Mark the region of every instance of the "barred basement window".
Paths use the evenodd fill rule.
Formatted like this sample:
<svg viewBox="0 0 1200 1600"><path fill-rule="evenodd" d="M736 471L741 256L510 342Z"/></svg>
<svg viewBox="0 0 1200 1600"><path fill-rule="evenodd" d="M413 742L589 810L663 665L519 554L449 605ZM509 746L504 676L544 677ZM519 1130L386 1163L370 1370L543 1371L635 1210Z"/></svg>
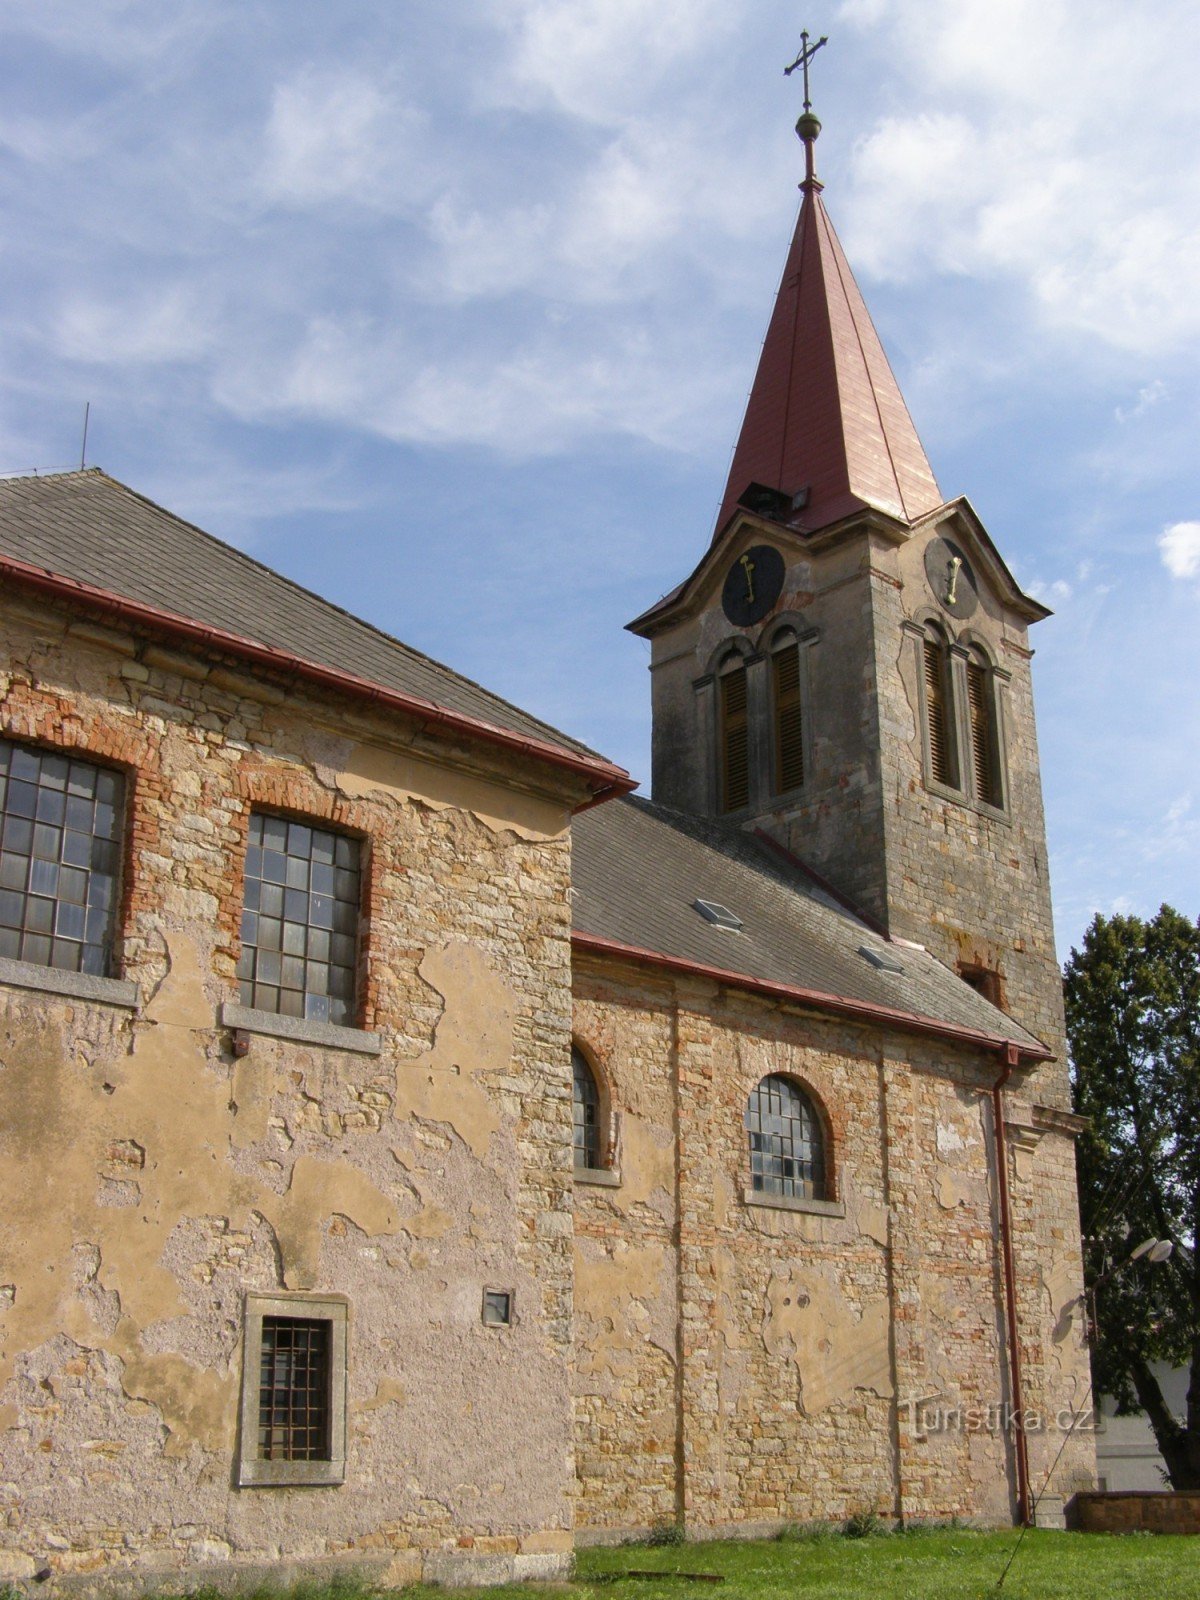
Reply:
<svg viewBox="0 0 1200 1600"><path fill-rule="evenodd" d="M752 1190L783 1197L822 1200L828 1198L823 1130L819 1116L809 1097L792 1080L780 1075L765 1076L749 1097L743 1123L748 1133Z"/></svg>
<svg viewBox="0 0 1200 1600"><path fill-rule="evenodd" d="M995 710L995 691L990 668L977 660L967 662L967 679L969 722L969 742L975 799L999 808L1003 803Z"/></svg>
<svg viewBox="0 0 1200 1600"><path fill-rule="evenodd" d="M357 1018L357 941L361 888L360 842L356 839L268 813L251 815L245 873L242 949L238 970L241 1003L246 1006L294 1017L353 1026Z"/></svg>
<svg viewBox="0 0 1200 1600"><path fill-rule="evenodd" d="M953 704L950 680L948 654L944 641L927 635L923 641L923 664L926 726L928 745L929 776L938 783L955 789L958 785Z"/></svg>
<svg viewBox="0 0 1200 1600"><path fill-rule="evenodd" d="M595 1077L585 1057L578 1047L572 1047L573 1088L574 1164L576 1169L599 1169L602 1164L601 1137L601 1101Z"/></svg>
<svg viewBox="0 0 1200 1600"><path fill-rule="evenodd" d="M800 676L800 646L789 631L772 650L775 774L775 793L782 794L801 786L804 777L802 698Z"/></svg>
<svg viewBox="0 0 1200 1600"><path fill-rule="evenodd" d="M340 1298L301 1295L247 1295L239 1470L240 1484L338 1484L344 1479L347 1306Z"/></svg>
<svg viewBox="0 0 1200 1600"><path fill-rule="evenodd" d="M322 1319L264 1316L261 1333L258 1438L259 1460L305 1461L328 1460L330 1416L329 1392L330 1324Z"/></svg>
<svg viewBox="0 0 1200 1600"><path fill-rule="evenodd" d="M717 681L719 694L721 806L723 812L736 811L749 803L749 734L747 696L747 673L740 657L736 653L729 656L719 670Z"/></svg>
<svg viewBox="0 0 1200 1600"><path fill-rule="evenodd" d="M120 866L120 844L125 788L121 774L67 755L0 740L0 955L52 968L101 976L111 974Z"/></svg>

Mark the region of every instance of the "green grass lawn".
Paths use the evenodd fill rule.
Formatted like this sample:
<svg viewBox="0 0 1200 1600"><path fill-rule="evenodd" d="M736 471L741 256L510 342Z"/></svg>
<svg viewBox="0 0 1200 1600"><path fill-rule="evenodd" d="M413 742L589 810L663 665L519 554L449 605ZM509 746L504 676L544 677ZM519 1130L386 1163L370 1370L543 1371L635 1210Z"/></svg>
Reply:
<svg viewBox="0 0 1200 1600"><path fill-rule="evenodd" d="M960 1600L979 1600L995 1594L997 1581L1013 1549L1018 1533L944 1529L851 1539L837 1535L768 1541L699 1543L670 1547L631 1546L581 1551L574 1583L468 1591L474 1600L546 1600L553 1594L572 1600L746 1600ZM1127 1596L1145 1600L1200 1600L1200 1539L1146 1535L1108 1535L1030 1531L1000 1592L1017 1600L1104 1600ZM687 1580L680 1573L719 1574L722 1584ZM405 1592L410 1597L442 1595L446 1592L419 1587ZM630 1578L630 1569L662 1575Z"/></svg>
<svg viewBox="0 0 1200 1600"><path fill-rule="evenodd" d="M767 1541L730 1541L667 1546L625 1546L581 1551L574 1581L458 1590L465 1600L705 1600L933 1600L1123 1600L1200 1600L1200 1539L1179 1536L1090 1534L1035 1531L1027 1533L1000 1592L996 1585L1016 1545L1018 1533L942 1528L849 1538L831 1530ZM244 1600L389 1600L385 1592L349 1578L286 1589L258 1589ZM453 1591L420 1584L401 1591L396 1600L445 1600ZM215 1589L200 1589L179 1600L229 1600ZM18 1591L0 1588L0 1600L23 1600ZM717 1575L720 1583L689 1578L687 1574Z"/></svg>

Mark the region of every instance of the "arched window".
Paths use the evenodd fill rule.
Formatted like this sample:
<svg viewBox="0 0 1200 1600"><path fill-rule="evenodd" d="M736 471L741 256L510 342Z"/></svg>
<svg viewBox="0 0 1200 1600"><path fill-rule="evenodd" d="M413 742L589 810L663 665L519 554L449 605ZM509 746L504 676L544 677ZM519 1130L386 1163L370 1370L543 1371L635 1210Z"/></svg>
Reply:
<svg viewBox="0 0 1200 1600"><path fill-rule="evenodd" d="M573 1094L574 1167L585 1169L596 1169L602 1166L600 1096L595 1076L586 1058L577 1046L572 1046Z"/></svg>
<svg viewBox="0 0 1200 1600"><path fill-rule="evenodd" d="M828 1198L823 1130L819 1115L807 1094L790 1079L780 1075L769 1075L750 1093L743 1122L748 1135L752 1190L777 1196L821 1200Z"/></svg>
<svg viewBox="0 0 1200 1600"><path fill-rule="evenodd" d="M781 795L803 784L804 770L800 646L794 632L789 628L781 631L771 645L774 764L774 792Z"/></svg>
<svg viewBox="0 0 1200 1600"><path fill-rule="evenodd" d="M969 721L969 743L975 799L993 806L1002 807L1003 800L994 679L990 664L977 649L967 663L967 690Z"/></svg>
<svg viewBox="0 0 1200 1600"><path fill-rule="evenodd" d="M929 778L945 787L958 788L959 784L952 682L947 642L942 634L932 627L928 627L922 642L922 658Z"/></svg>
<svg viewBox="0 0 1200 1600"><path fill-rule="evenodd" d="M747 698L747 674L743 657L735 650L730 650L717 671L721 811L730 813L749 804L750 792L748 707Z"/></svg>

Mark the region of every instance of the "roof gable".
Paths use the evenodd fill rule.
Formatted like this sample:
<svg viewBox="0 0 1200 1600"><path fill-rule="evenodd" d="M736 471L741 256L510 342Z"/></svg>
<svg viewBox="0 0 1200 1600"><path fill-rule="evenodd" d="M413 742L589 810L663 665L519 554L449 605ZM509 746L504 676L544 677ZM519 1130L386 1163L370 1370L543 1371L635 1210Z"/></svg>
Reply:
<svg viewBox="0 0 1200 1600"><path fill-rule="evenodd" d="M95 468L78 472L0 480L0 555L95 592L123 598L162 618L214 630L213 646L245 644L286 661L314 666L330 681L336 676L361 688L377 688L396 705L403 700L445 711L463 724L563 753L614 778L620 771L584 745L159 506Z"/></svg>

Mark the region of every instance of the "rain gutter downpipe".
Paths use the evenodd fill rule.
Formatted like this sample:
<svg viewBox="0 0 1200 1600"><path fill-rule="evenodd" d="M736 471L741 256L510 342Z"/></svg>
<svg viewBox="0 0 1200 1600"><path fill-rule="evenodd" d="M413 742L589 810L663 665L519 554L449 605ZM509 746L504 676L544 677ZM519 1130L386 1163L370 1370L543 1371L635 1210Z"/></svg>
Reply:
<svg viewBox="0 0 1200 1600"><path fill-rule="evenodd" d="M1005 1286L1007 1333L1013 1418L1019 1526L1028 1526L1031 1520L1030 1479L1023 1397L1023 1377L1018 1325L1011 1203L1008 1175L1008 1158L1003 1091L1020 1059L1018 1048L1010 1043L1003 1048L1004 1066L991 1091L998 1180L999 1215Z"/></svg>

